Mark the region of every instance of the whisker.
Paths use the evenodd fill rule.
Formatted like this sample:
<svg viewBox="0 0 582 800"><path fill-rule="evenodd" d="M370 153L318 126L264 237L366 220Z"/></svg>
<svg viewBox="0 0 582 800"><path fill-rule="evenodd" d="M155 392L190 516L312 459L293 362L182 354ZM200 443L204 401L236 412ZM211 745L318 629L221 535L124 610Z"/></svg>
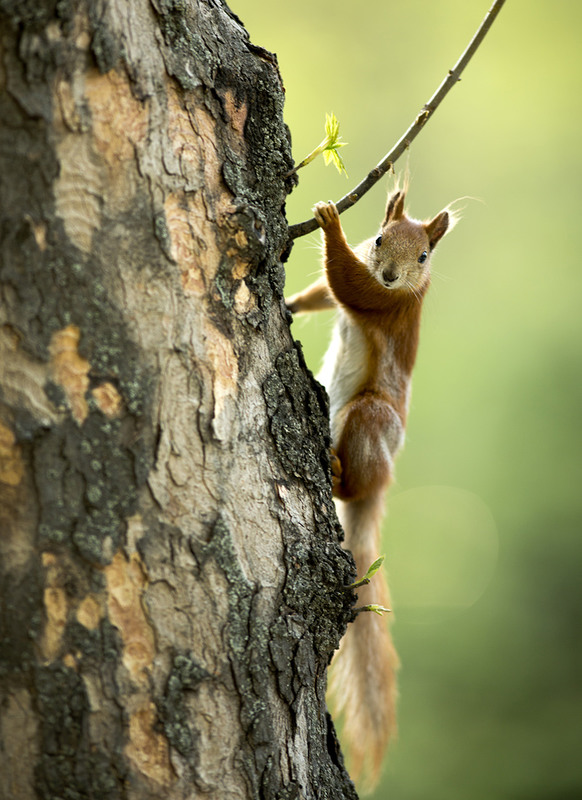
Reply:
<svg viewBox="0 0 582 800"><path fill-rule="evenodd" d="M431 268L431 277L435 277L439 279L440 280L446 281L450 281L452 279L450 275L446 275Z"/></svg>
<svg viewBox="0 0 582 800"><path fill-rule="evenodd" d="M419 303L421 303L422 299L419 291L418 290L407 277L404 277L403 282L406 288L409 289Z"/></svg>

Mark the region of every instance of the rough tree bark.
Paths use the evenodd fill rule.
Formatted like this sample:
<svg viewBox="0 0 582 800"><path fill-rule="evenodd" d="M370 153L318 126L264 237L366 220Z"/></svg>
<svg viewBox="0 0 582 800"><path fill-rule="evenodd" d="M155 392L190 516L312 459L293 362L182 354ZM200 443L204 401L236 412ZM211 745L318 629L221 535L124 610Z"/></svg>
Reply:
<svg viewBox="0 0 582 800"><path fill-rule="evenodd" d="M288 234L283 205L291 184L282 177L292 166L288 134L282 119L283 89L274 56L253 46L237 17L219 0L0 0L0 798L32 798L355 798L325 707L326 666L350 617L353 598L341 588L353 578L352 560L341 549L329 485L327 400L310 377L290 332L282 302L283 265Z"/></svg>

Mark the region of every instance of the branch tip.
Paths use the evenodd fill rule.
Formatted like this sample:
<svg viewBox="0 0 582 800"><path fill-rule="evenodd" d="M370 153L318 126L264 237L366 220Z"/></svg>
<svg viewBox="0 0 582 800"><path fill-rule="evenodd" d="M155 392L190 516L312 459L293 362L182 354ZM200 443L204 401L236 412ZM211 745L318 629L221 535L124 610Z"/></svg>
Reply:
<svg viewBox="0 0 582 800"><path fill-rule="evenodd" d="M336 204L340 213L348 209L368 191L384 174L390 170L394 173L394 164L404 151L408 149L414 139L454 85L461 80L461 74L479 47L489 30L506 0L495 0L470 42L453 68L448 70L448 74L431 98L425 105L423 110L400 138L390 151L375 168L371 170L355 189L339 200ZM289 227L289 238L293 239L307 234L317 229L317 222L313 218Z"/></svg>

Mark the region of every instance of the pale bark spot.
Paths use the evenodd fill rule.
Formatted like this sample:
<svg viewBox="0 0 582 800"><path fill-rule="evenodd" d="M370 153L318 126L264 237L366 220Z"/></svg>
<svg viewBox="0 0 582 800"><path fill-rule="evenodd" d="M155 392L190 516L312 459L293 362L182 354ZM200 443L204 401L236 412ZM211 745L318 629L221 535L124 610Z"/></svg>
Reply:
<svg viewBox="0 0 582 800"><path fill-rule="evenodd" d="M53 334L49 348L53 378L64 390L74 418L80 425L88 417L88 406L85 395L89 387L89 375L90 363L78 353L78 346L80 338L80 329L72 324L65 328Z"/></svg>
<svg viewBox="0 0 582 800"><path fill-rule="evenodd" d="M149 125L149 103L142 103L133 96L126 76L113 70L103 75L95 69L82 76L75 74L72 79L60 79L55 86L55 107L60 113L59 139L57 143L57 153L60 164L60 175L54 186L57 212L62 219L68 236L85 254L91 251L93 232L100 227L102 206L106 201L125 209L131 202L133 195L131 176L135 170L135 150L146 138ZM90 133L85 133L86 127L87 106L92 116Z"/></svg>
<svg viewBox="0 0 582 800"><path fill-rule="evenodd" d="M177 160L179 170L190 182L196 189L203 185L201 175L203 158L198 139L198 134L194 126L192 117L184 106L173 82L167 81L167 93L168 132L173 152Z"/></svg>
<svg viewBox="0 0 582 800"><path fill-rule="evenodd" d="M91 595L87 595L80 604L77 610L76 616L79 623L89 630L95 630L98 626L103 616L103 613L100 605L96 599Z"/></svg>
<svg viewBox="0 0 582 800"><path fill-rule="evenodd" d="M241 282L235 293L234 304L235 311L239 314L244 314L249 312L255 307L256 303L254 295L250 291L244 281Z"/></svg>
<svg viewBox="0 0 582 800"><path fill-rule="evenodd" d="M205 320L206 350L213 376L214 413L212 424L214 433L220 441L230 438L235 409L235 403L238 392L238 362L230 341L211 325L209 321Z"/></svg>
<svg viewBox="0 0 582 800"><path fill-rule="evenodd" d="M222 170L223 164L218 153L216 143L216 122L204 107L198 105L194 110L194 122L203 156L202 160L204 185L204 196L208 199L204 206L204 217L214 222L224 218L227 214L232 212L231 196L224 184L222 177Z"/></svg>
<svg viewBox="0 0 582 800"><path fill-rule="evenodd" d="M207 474L203 445L198 434L200 400L193 393L184 365L176 355L172 354L167 359L162 370L160 384L163 388L156 413L161 429L161 435L156 454L155 464L148 477L148 483L157 501L171 521L186 526L197 525L199 509L209 504ZM192 480L182 484L184 474L205 476L203 480L196 484L196 503L193 502ZM184 467L178 467L176 473L179 484L167 479L172 473L171 462L180 460L184 463ZM194 356L201 364L205 358L203 352ZM196 341L202 338L196 334ZM210 480L214 477L211 471Z"/></svg>
<svg viewBox="0 0 582 800"><path fill-rule="evenodd" d="M2 389L4 402L13 407L25 409L45 426L56 420L58 416L57 411L48 399L44 390L45 385L49 376L49 369L47 364L36 360L19 348L19 338L9 326L1 326L0 331L0 382Z"/></svg>
<svg viewBox="0 0 582 800"><path fill-rule="evenodd" d="M248 242L248 237L245 231L239 229L235 235L235 240L238 247L242 249L247 246Z"/></svg>
<svg viewBox="0 0 582 800"><path fill-rule="evenodd" d="M125 753L132 762L138 771L157 783L166 786L172 783L176 777L171 765L168 744L165 738L159 733L155 731L154 727L157 723L157 713L154 705L150 702L148 706L132 714L129 720L129 742L125 749Z"/></svg>
<svg viewBox="0 0 582 800"><path fill-rule="evenodd" d="M0 715L0 751L3 756L0 774L0 798L18 798L18 800L35 800L38 796L34 788L34 771L37 764L39 744L37 710L33 708L30 693L24 689L12 689L7 696Z"/></svg>
<svg viewBox="0 0 582 800"><path fill-rule="evenodd" d="M67 619L68 613L68 604L66 594L64 588L53 586L48 586L44 591L45 625L41 642L41 651L45 660L52 661L58 656Z"/></svg>
<svg viewBox="0 0 582 800"><path fill-rule="evenodd" d="M157 713L149 694L150 687L148 675L151 671L156 650L153 630L145 613L143 602L144 593L147 586L147 575L139 554L135 551L128 559L119 551L104 571L107 582L109 619L119 632L123 643L122 661L136 690L128 699L127 710L129 714L129 741L125 749L126 754L138 771L157 783L168 786L175 778L170 762L168 743L161 733L156 731Z"/></svg>
<svg viewBox="0 0 582 800"><path fill-rule="evenodd" d="M12 431L0 422L0 482L12 487L19 485L24 475L24 466L22 462L21 449L17 443L14 435Z"/></svg>
<svg viewBox="0 0 582 800"><path fill-rule="evenodd" d="M77 671L78 667L78 662L82 654L78 653L74 656L72 653L68 653L63 656L62 662L66 668Z"/></svg>
<svg viewBox="0 0 582 800"><path fill-rule="evenodd" d="M121 162L128 161L133 162L135 157L134 148L145 140L147 134L149 121L148 104L143 104L133 96L126 76L114 70L102 74L93 69L86 77L85 92L92 114L92 135L96 150L102 155L110 168L117 168Z"/></svg>
<svg viewBox="0 0 582 800"><path fill-rule="evenodd" d="M137 543L145 534L143 521L141 516L139 513L127 518L126 548L126 552L132 553L137 551Z"/></svg>
<svg viewBox="0 0 582 800"><path fill-rule="evenodd" d="M57 213L62 219L68 238L83 252L88 254L91 250L93 233L101 225L101 208L104 182L101 169L95 162L87 136L74 133L70 133L63 136L57 143L57 155L60 165L59 177L54 184L55 201Z"/></svg>
<svg viewBox="0 0 582 800"><path fill-rule="evenodd" d="M32 230L37 246L42 253L46 250L46 237L47 227L45 223L41 222L36 222L30 215L26 215L26 218Z"/></svg>
<svg viewBox="0 0 582 800"><path fill-rule="evenodd" d="M166 221L171 240L171 254L181 270L182 285L185 296L204 297L206 290L204 275L201 269L198 250L189 218L191 212L189 199L182 193L178 194L169 194L165 202L165 211ZM219 257L218 251L214 247L213 259L215 266ZM207 240L213 241L212 231L208 230Z"/></svg>
<svg viewBox="0 0 582 800"><path fill-rule="evenodd" d="M168 133L180 172L189 182L189 192L171 193L166 197L164 205L167 226L171 237L171 254L181 270L182 283L184 294L191 297L203 297L216 274L223 254L217 242L217 227L233 212L232 197L222 180L222 164L216 148L216 122L206 110L199 106L191 112L185 108L174 87L168 85ZM244 247L247 243L245 232L237 231L236 242L239 247ZM248 271L248 265L240 260L240 278Z"/></svg>
<svg viewBox="0 0 582 800"><path fill-rule="evenodd" d="M91 42L91 38L90 34L86 31L82 31L76 36L75 43L78 49L84 50L88 50Z"/></svg>
<svg viewBox="0 0 582 800"><path fill-rule="evenodd" d="M208 684L203 682L198 690L198 699L199 707L205 710L203 714L196 708L190 709L195 716L197 729L200 735L198 742L198 781L209 791L215 791L223 785L224 777L232 773L233 767L232 760L233 754L241 751L239 714L240 710L237 703L233 703L231 694L228 690L216 683Z"/></svg>
<svg viewBox="0 0 582 800"><path fill-rule="evenodd" d="M45 586L43 594L44 618L44 625L39 644L42 658L49 663L59 657L61 653L63 636L69 617L71 606L75 605L75 600L68 595L65 587L68 580L74 573L73 565L65 558L47 551L41 553L41 563L44 570L44 582ZM70 658L65 665L70 665Z"/></svg>
<svg viewBox="0 0 582 800"><path fill-rule="evenodd" d="M99 408L104 414L110 418L115 418L121 415L123 408L123 401L115 386L109 382L104 382L91 391Z"/></svg>
<svg viewBox="0 0 582 800"><path fill-rule="evenodd" d="M239 229L235 234L234 239L237 247L229 248L226 253L233 261L232 275L234 280L242 281L248 275L250 267L250 263L247 259L241 258L240 253L248 244L248 238L245 232ZM237 308L238 313L247 312L254 304L250 299L250 294L248 287L240 285L235 296L235 305L237 301L241 309Z"/></svg>
<svg viewBox="0 0 582 800"><path fill-rule="evenodd" d="M230 120L232 128L244 142L244 129L247 117L248 111L247 105L243 103L239 105L236 101L233 93L229 88L223 95L224 106Z"/></svg>
<svg viewBox="0 0 582 800"><path fill-rule="evenodd" d="M43 552L41 558L42 567L47 568L52 566L56 566L58 562L57 558L55 554L50 552Z"/></svg>
<svg viewBox="0 0 582 800"><path fill-rule="evenodd" d="M147 670L151 667L155 652L155 643L152 629L145 614L142 599L146 581L145 569L138 554L134 552L128 561L120 551L104 570L108 591L108 608L110 621L118 630L123 642L123 663L136 685L147 686Z"/></svg>
<svg viewBox="0 0 582 800"><path fill-rule="evenodd" d="M75 132L81 132L82 128L81 115L79 107L75 97L75 88L69 80L65 79L61 79L56 81L55 88L55 94L62 120L66 127Z"/></svg>

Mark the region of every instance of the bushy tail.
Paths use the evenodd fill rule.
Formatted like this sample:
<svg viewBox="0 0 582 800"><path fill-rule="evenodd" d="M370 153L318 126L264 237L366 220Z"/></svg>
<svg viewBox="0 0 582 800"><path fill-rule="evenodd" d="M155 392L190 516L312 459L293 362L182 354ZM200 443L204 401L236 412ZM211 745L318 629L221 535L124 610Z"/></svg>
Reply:
<svg viewBox="0 0 582 800"><path fill-rule="evenodd" d="M350 773L361 789L372 789L378 780L383 756L389 739L396 733L396 673L399 663L392 641L386 617L372 612L360 612L354 623L350 624L331 665L329 691L329 697L335 716L343 716L343 736ZM359 579L378 556L383 500L382 495L364 500L338 503L338 511L346 536L345 547L354 554ZM381 569L367 586L358 589L358 607L374 603L390 608L388 585Z"/></svg>

